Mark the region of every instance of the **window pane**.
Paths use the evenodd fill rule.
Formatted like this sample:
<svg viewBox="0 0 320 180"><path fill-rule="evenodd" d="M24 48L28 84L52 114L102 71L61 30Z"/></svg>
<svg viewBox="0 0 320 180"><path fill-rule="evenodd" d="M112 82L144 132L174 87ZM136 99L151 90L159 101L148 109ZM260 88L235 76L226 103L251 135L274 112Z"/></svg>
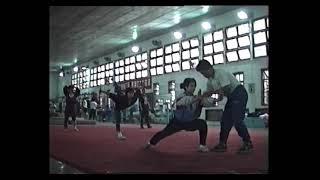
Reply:
<svg viewBox="0 0 320 180"><path fill-rule="evenodd" d="M110 63L109 65L109 69L113 69L114 65L113 67L113 63Z"/></svg>
<svg viewBox="0 0 320 180"><path fill-rule="evenodd" d="M120 60L119 64L120 62L120 66L124 66L124 60Z"/></svg>
<svg viewBox="0 0 320 180"><path fill-rule="evenodd" d="M102 78L106 77L105 76L105 72L102 72L101 75Z"/></svg>
<svg viewBox="0 0 320 180"><path fill-rule="evenodd" d="M228 50L233 49L238 47L237 40L236 39L232 39L227 41L227 46Z"/></svg>
<svg viewBox="0 0 320 180"><path fill-rule="evenodd" d="M238 56L236 51L231 51L233 52L228 52L227 54L227 58L229 62L236 61L238 60Z"/></svg>
<svg viewBox="0 0 320 180"><path fill-rule="evenodd" d="M178 43L174 44L172 46L172 51L175 52L176 52L180 50L180 44Z"/></svg>
<svg viewBox="0 0 320 180"><path fill-rule="evenodd" d="M142 56L142 60L146 60L147 58L147 53L143 53Z"/></svg>
<svg viewBox="0 0 320 180"><path fill-rule="evenodd" d="M172 49L170 44L169 46L165 47L165 53L167 54L172 52Z"/></svg>
<svg viewBox="0 0 320 180"><path fill-rule="evenodd" d="M217 42L219 43L215 43L213 44L214 50L215 52L219 52L224 51L224 49L223 42Z"/></svg>
<svg viewBox="0 0 320 180"><path fill-rule="evenodd" d="M189 61L186 61L182 62L182 70L190 69L190 65Z"/></svg>
<svg viewBox="0 0 320 180"><path fill-rule="evenodd" d="M238 27L238 31L239 35L240 35L244 34L249 33L249 24L247 23L245 24L239 25Z"/></svg>
<svg viewBox="0 0 320 180"><path fill-rule="evenodd" d="M121 74L125 73L124 72L124 67L123 67L119 68L120 75Z"/></svg>
<svg viewBox="0 0 320 180"><path fill-rule="evenodd" d="M175 72L180 70L180 68L179 63L176 63L172 65L173 71L175 71Z"/></svg>
<svg viewBox="0 0 320 180"><path fill-rule="evenodd" d="M133 73L130 73L130 78L131 80L135 79L135 72L131 72Z"/></svg>
<svg viewBox="0 0 320 180"><path fill-rule="evenodd" d="M97 73L97 68L94 68L94 73Z"/></svg>
<svg viewBox="0 0 320 180"><path fill-rule="evenodd" d="M172 62L172 58L171 55L167 55L166 57L165 55L165 62L167 63L171 63Z"/></svg>
<svg viewBox="0 0 320 180"><path fill-rule="evenodd" d="M137 62L136 67L139 71L140 70L142 69L141 65L142 64L138 63Z"/></svg>
<svg viewBox="0 0 320 180"><path fill-rule="evenodd" d="M161 48L157 50L157 56L162 56L163 54L163 48Z"/></svg>
<svg viewBox="0 0 320 180"><path fill-rule="evenodd" d="M224 58L223 54L217 54L215 55L214 56L214 64L220 64L224 63Z"/></svg>
<svg viewBox="0 0 320 180"><path fill-rule="evenodd" d="M130 70L131 72L135 71L135 65L133 64L130 65Z"/></svg>
<svg viewBox="0 0 320 180"><path fill-rule="evenodd" d="M213 41L212 33L207 33L209 34L205 34L203 38L204 38L204 43L209 43Z"/></svg>
<svg viewBox="0 0 320 180"><path fill-rule="evenodd" d="M250 41L249 36L246 36L238 38L239 45L240 47L249 46L250 45Z"/></svg>
<svg viewBox="0 0 320 180"><path fill-rule="evenodd" d="M156 68L152 68L151 70L150 68L150 73L152 76L156 75Z"/></svg>
<svg viewBox="0 0 320 180"><path fill-rule="evenodd" d="M106 77L109 77L109 71L106 71L105 74Z"/></svg>
<svg viewBox="0 0 320 180"><path fill-rule="evenodd" d="M150 62L151 67L157 66L156 65L156 59L151 59Z"/></svg>
<svg viewBox="0 0 320 180"><path fill-rule="evenodd" d="M141 71L137 71L139 72L136 72L136 76L137 78L141 78Z"/></svg>
<svg viewBox="0 0 320 180"><path fill-rule="evenodd" d="M98 68L98 72L102 71L101 70L100 65Z"/></svg>
<svg viewBox="0 0 320 180"><path fill-rule="evenodd" d="M266 18L267 27L269 27L269 20L270 19Z"/></svg>
<svg viewBox="0 0 320 180"><path fill-rule="evenodd" d="M151 55L150 56L151 58L156 57L156 50L152 50L154 51L151 51Z"/></svg>
<svg viewBox="0 0 320 180"><path fill-rule="evenodd" d="M142 77L147 77L147 74L148 76L147 70L143 70L142 73Z"/></svg>
<svg viewBox="0 0 320 180"><path fill-rule="evenodd" d="M109 70L109 76L113 76L113 70Z"/></svg>
<svg viewBox="0 0 320 180"><path fill-rule="evenodd" d="M125 71L126 73L130 71L130 67L129 66L125 66Z"/></svg>
<svg viewBox="0 0 320 180"><path fill-rule="evenodd" d="M130 77L129 73L127 74L125 74L125 80L130 80Z"/></svg>
<svg viewBox="0 0 320 180"><path fill-rule="evenodd" d="M130 59L129 58L125 58L125 62L126 66L128 64L130 64Z"/></svg>
<svg viewBox="0 0 320 180"><path fill-rule="evenodd" d="M120 75L120 79L119 77L120 82L123 81L124 81L124 75Z"/></svg>
<svg viewBox="0 0 320 180"><path fill-rule="evenodd" d="M166 65L165 68L165 72L168 73L172 72L172 66L170 65Z"/></svg>
<svg viewBox="0 0 320 180"><path fill-rule="evenodd" d="M148 61L145 61L141 63L143 69L146 69L148 67L147 62Z"/></svg>
<svg viewBox="0 0 320 180"><path fill-rule="evenodd" d="M191 47L194 47L199 46L199 40L197 39L191 39L191 40L190 44L191 42Z"/></svg>
<svg viewBox="0 0 320 180"><path fill-rule="evenodd" d="M186 41L182 42L182 45L183 49L187 49L191 47L190 46L189 41Z"/></svg>
<svg viewBox="0 0 320 180"><path fill-rule="evenodd" d="M243 73L241 74L240 75L240 81L244 81L243 75L244 77Z"/></svg>
<svg viewBox="0 0 320 180"><path fill-rule="evenodd" d="M257 44L266 42L266 33L264 32L258 32L260 33L255 33L254 36L254 43Z"/></svg>
<svg viewBox="0 0 320 180"><path fill-rule="evenodd" d="M264 45L260 46L254 47L254 51L255 57L266 56L267 55L266 46L267 45Z"/></svg>
<svg viewBox="0 0 320 180"><path fill-rule="evenodd" d="M119 76L115 76L115 81L118 82L119 82Z"/></svg>
<svg viewBox="0 0 320 180"><path fill-rule="evenodd" d="M254 28L254 32L255 31L261 30L266 28L265 19L264 18L259 20L258 20L253 23Z"/></svg>
<svg viewBox="0 0 320 180"><path fill-rule="evenodd" d="M139 63L141 60L141 54L140 54L136 56L136 59Z"/></svg>
<svg viewBox="0 0 320 180"><path fill-rule="evenodd" d="M105 67L106 70L109 70L109 64L106 64Z"/></svg>
<svg viewBox="0 0 320 180"><path fill-rule="evenodd" d="M205 54L209 54L213 53L213 49L211 44L204 46L204 54L207 55Z"/></svg>
<svg viewBox="0 0 320 180"><path fill-rule="evenodd" d="M223 39L223 31L221 30L219 31L217 31L213 33L214 39L214 41L218 41Z"/></svg>
<svg viewBox="0 0 320 180"><path fill-rule="evenodd" d="M105 66L103 64L101 67L101 71L105 71Z"/></svg>
<svg viewBox="0 0 320 180"><path fill-rule="evenodd" d="M162 65L163 63L163 57L158 57L157 60L157 65Z"/></svg>
<svg viewBox="0 0 320 180"><path fill-rule="evenodd" d="M163 71L163 67L161 66L162 67L157 67L157 74L163 74L164 72Z"/></svg>
<svg viewBox="0 0 320 180"><path fill-rule="evenodd" d="M236 27L230 27L232 28L228 28L227 31L227 36L228 38L232 37L237 36L237 31Z"/></svg>
<svg viewBox="0 0 320 180"><path fill-rule="evenodd" d="M199 49L197 48L193 49L191 49L191 58L198 57L199 55Z"/></svg>
<svg viewBox="0 0 320 180"><path fill-rule="evenodd" d="M172 55L173 62L181 61L180 60L180 54L178 53L176 53Z"/></svg>
<svg viewBox="0 0 320 180"><path fill-rule="evenodd" d="M133 57L130 57L130 63L135 63L135 56L131 56Z"/></svg>
<svg viewBox="0 0 320 180"><path fill-rule="evenodd" d="M238 51L240 59L242 60L245 59L249 59L251 57L249 49L242 49L244 50L240 50Z"/></svg>
<svg viewBox="0 0 320 180"><path fill-rule="evenodd" d="M115 63L115 67L119 67L119 61L116 61Z"/></svg>
<svg viewBox="0 0 320 180"><path fill-rule="evenodd" d="M183 51L182 54L182 59L185 59L183 60L188 59L190 58L190 53L188 49L187 51Z"/></svg>

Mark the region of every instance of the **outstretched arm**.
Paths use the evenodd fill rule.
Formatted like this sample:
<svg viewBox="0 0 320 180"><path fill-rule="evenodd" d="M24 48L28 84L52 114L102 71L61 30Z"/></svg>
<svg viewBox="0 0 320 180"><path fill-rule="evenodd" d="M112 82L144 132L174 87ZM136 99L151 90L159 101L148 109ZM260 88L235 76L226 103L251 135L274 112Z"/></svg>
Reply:
<svg viewBox="0 0 320 180"><path fill-rule="evenodd" d="M67 97L68 95L68 86L64 86L63 91L65 96Z"/></svg>

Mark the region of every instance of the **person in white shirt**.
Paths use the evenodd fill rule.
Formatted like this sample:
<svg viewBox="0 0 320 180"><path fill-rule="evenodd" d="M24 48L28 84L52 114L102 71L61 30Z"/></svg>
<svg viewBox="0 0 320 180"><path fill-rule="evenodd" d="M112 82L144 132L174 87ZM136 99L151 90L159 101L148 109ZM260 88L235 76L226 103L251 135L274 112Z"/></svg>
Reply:
<svg viewBox="0 0 320 180"><path fill-rule="evenodd" d="M93 97L90 103L90 107L89 120L91 120L91 117L94 121L96 117L96 109L98 104L97 103Z"/></svg>
<svg viewBox="0 0 320 180"><path fill-rule="evenodd" d="M207 91L203 93L203 96L210 97L214 93L218 93L220 97L226 96L228 100L225 106L221 121L221 128L220 133L219 144L214 147L212 151L221 152L225 152L227 149L227 140L231 129L234 125L239 136L243 139L243 146L239 149L238 153L247 153L252 151L253 147L251 139L247 128L244 122L246 106L248 98L247 92L243 85L241 85L239 81L232 74L221 69L215 69L209 62L205 60L201 60L195 69L208 79L207 84ZM219 99L222 100L222 98Z"/></svg>

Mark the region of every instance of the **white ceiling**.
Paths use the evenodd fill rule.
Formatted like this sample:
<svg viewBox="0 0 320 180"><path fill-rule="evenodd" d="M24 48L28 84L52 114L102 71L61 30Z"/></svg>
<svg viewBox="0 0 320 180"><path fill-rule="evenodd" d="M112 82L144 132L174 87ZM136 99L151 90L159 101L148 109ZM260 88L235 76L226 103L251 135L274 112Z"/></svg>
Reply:
<svg viewBox="0 0 320 180"><path fill-rule="evenodd" d="M73 60L77 58L79 63L84 62L109 54L127 46L133 42L139 42L168 32L177 25L180 26L190 24L206 16L215 16L238 8L240 6L210 6L209 10L206 14L202 10L203 6L50 6L50 68L57 68L61 65L63 66L73 64ZM132 27L137 26L138 32L138 38L135 40L132 39ZM174 20L176 16L180 16L181 22L177 24Z"/></svg>

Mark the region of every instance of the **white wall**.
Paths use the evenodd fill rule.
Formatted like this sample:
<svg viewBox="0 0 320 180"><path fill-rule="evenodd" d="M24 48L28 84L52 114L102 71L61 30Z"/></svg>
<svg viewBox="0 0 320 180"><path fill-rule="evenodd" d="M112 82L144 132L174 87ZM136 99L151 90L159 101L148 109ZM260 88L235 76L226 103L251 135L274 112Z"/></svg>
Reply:
<svg viewBox="0 0 320 180"><path fill-rule="evenodd" d="M49 99L52 99L57 97L58 96L57 92L58 74L55 72L49 72Z"/></svg>
<svg viewBox="0 0 320 180"><path fill-rule="evenodd" d="M255 83L255 93L253 94L249 93L248 106L250 112L254 111L255 108L261 108L261 68L268 68L268 56L263 58L253 59L241 62L236 62L224 64L216 65L215 68L222 68L233 73L240 71L244 72L245 87L248 91L248 83ZM178 90L181 82L187 77L194 77L197 81L197 88L195 92L200 88L205 91L206 79L202 75L193 70L186 71L162 75L156 77L152 77L152 83L159 82L160 84L160 94L168 94L168 81L172 80L176 80L176 89ZM236 14L239 9L214 17L203 19L208 21L212 24L215 24L215 29L219 29L228 26L245 22L238 19ZM186 39L191 37L198 36L200 41L200 57L202 57L202 36L205 32L201 27L200 22L176 29L186 33ZM155 37L145 41L138 43L143 52L148 51L151 49L155 48L150 41L155 40L161 40L163 45L177 42L171 32L160 36ZM124 52L126 57L135 54L131 52L131 46L115 52L93 60L88 63L82 64L85 65L89 64L90 68L94 66L92 62L98 60L102 64L106 62L103 57L107 56L114 60L120 59L117 55L118 52ZM268 6L246 6L241 10L246 10L250 11L253 19L268 15ZM57 92L58 96L63 96L62 89L64 85L71 85L71 74L59 79ZM82 90L81 93L87 92L98 91L100 87L91 88ZM106 85L101 88L104 89L113 89L112 85ZM215 108L222 109L225 101ZM203 110L202 117L205 115Z"/></svg>

